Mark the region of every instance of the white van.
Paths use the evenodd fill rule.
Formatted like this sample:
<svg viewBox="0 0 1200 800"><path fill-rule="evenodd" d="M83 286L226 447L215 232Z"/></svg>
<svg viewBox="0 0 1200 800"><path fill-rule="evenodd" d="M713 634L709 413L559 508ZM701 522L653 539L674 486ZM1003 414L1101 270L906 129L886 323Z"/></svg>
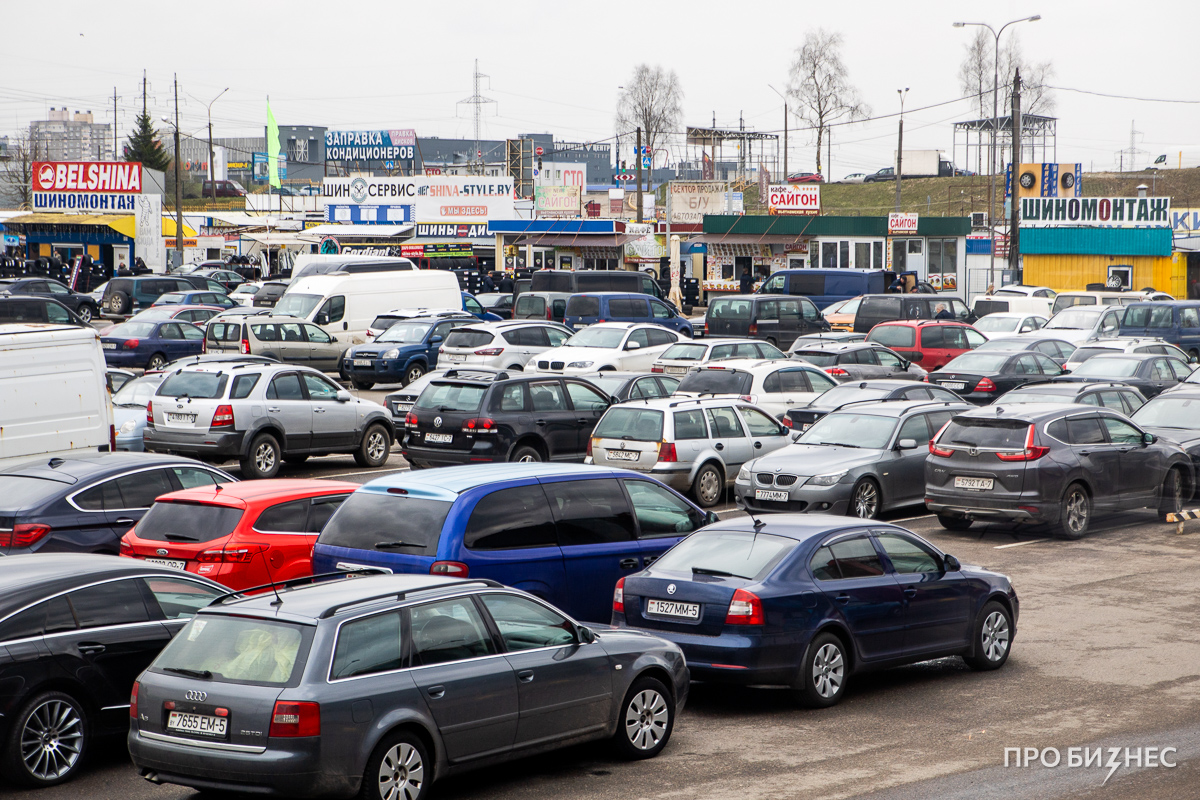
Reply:
<svg viewBox="0 0 1200 800"><path fill-rule="evenodd" d="M85 453L112 452L115 436L112 407L106 384L106 368L98 332L91 328L38 324L0 324L0 469L37 458L68 457Z"/></svg>
<svg viewBox="0 0 1200 800"><path fill-rule="evenodd" d="M414 270L394 272L316 275L293 280L274 308L274 314L289 314L317 325L348 345L365 343L368 327L381 314L394 308L462 308L462 298L457 278L453 272L440 270Z"/></svg>
<svg viewBox="0 0 1200 800"><path fill-rule="evenodd" d="M292 280L319 274L345 273L350 274L371 272L406 271L417 269L416 265L407 258L391 256L378 256L351 254L314 254L304 253L296 256L292 265L291 276Z"/></svg>

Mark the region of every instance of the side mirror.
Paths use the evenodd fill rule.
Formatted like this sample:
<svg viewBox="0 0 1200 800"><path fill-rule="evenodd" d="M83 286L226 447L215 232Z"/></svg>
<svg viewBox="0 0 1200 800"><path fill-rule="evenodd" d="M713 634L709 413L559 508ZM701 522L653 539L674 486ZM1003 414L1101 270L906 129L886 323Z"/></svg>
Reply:
<svg viewBox="0 0 1200 800"><path fill-rule="evenodd" d="M334 337L331 337L331 343L338 343L338 339L336 336L332 336Z"/></svg>
<svg viewBox="0 0 1200 800"><path fill-rule="evenodd" d="M791 438L793 443L797 442L804 432L798 431L793 433Z"/></svg>
<svg viewBox="0 0 1200 800"><path fill-rule="evenodd" d="M353 397L349 391L342 389L344 390L339 390L336 396L337 401L343 403L351 401Z"/></svg>
<svg viewBox="0 0 1200 800"><path fill-rule="evenodd" d="M320 313L315 316L314 320L314 324L321 325L325 325L329 324L329 319L327 314L323 313Z"/></svg>
<svg viewBox="0 0 1200 800"><path fill-rule="evenodd" d="M596 635L590 628L580 625L577 629L577 638L581 644L590 644L596 642Z"/></svg>
<svg viewBox="0 0 1200 800"><path fill-rule="evenodd" d="M901 368L906 371L912 364L912 362L905 359L901 359Z"/></svg>
<svg viewBox="0 0 1200 800"><path fill-rule="evenodd" d="M614 405L618 404L622 402L617 396L611 395L608 400L609 405Z"/></svg>
<svg viewBox="0 0 1200 800"><path fill-rule="evenodd" d="M1195 364L1200 363L1200 359L1199 359L1195 356L1191 356L1189 359L1188 363L1191 364Z"/></svg>
<svg viewBox="0 0 1200 800"><path fill-rule="evenodd" d="M437 335L432 336L430 340L430 344L436 344L442 342L444 337L439 334L435 334Z"/></svg>
<svg viewBox="0 0 1200 800"><path fill-rule="evenodd" d="M719 516L714 512L708 511L710 512L706 512L705 519L705 524L708 525L714 524L720 521Z"/></svg>
<svg viewBox="0 0 1200 800"><path fill-rule="evenodd" d="M624 349L628 351L640 349L642 345L638 342L634 341L629 341L626 345Z"/></svg>
<svg viewBox="0 0 1200 800"><path fill-rule="evenodd" d="M957 558L949 554L945 554L944 559L944 565L947 572L959 571L961 568L961 564Z"/></svg>
<svg viewBox="0 0 1200 800"><path fill-rule="evenodd" d="M1153 434L1147 432L1142 434L1142 443L1148 445L1153 444L1157 441L1157 437Z"/></svg>
<svg viewBox="0 0 1200 800"><path fill-rule="evenodd" d="M902 450L909 450L917 448L918 445L916 439L907 438L898 440L897 445L897 449Z"/></svg>

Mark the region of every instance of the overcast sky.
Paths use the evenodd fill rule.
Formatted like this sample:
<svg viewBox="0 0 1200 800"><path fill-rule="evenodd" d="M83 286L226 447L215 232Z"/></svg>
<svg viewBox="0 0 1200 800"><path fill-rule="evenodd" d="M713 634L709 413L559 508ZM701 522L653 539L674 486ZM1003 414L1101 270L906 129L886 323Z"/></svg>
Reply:
<svg viewBox="0 0 1200 800"><path fill-rule="evenodd" d="M952 122L974 117L969 100L917 111L961 97L956 74L973 30L950 27L956 19L994 24L1039 13L1043 20L1008 27L1003 40L1017 33L1028 62L1052 61L1055 87L1130 96L1194 101L1190 104L1112 99L1069 91L1055 91L1059 162L1083 161L1085 170L1115 168L1118 150L1130 148L1130 126L1136 121L1139 167L1161 154L1191 147L1200 155L1200 108L1188 35L1200 21L1200 2L1135 5L1107 0L998 0L991 3L935 0L841 2L665 0L606 3L455 0L451 2L315 2L311 0L189 3L53 0L6 4L0 61L0 133L15 133L56 106L94 111L96 121L112 122L114 86L118 96L117 122L123 139L141 106L141 71L147 70L154 119L170 111L172 73L179 75L182 129L204 137L208 102L229 86L211 110L215 136L262 135L268 94L279 124L315 124L337 129L415 128L421 136L472 137L471 107L456 103L471 96L474 58L487 76L480 93L496 101L484 109L483 138L549 131L566 140L595 141L612 138L618 88L641 61L676 70L684 90L685 124L736 126L742 114L748 127L773 132L783 127L782 102L768 85L785 88L790 60L808 29L820 27L841 33L851 80L876 115L898 112L897 89L907 86L905 148L952 149ZM891 162L897 122L892 117L836 128L833 137L832 176L875 169ZM790 170L813 168L813 136L792 131Z"/></svg>

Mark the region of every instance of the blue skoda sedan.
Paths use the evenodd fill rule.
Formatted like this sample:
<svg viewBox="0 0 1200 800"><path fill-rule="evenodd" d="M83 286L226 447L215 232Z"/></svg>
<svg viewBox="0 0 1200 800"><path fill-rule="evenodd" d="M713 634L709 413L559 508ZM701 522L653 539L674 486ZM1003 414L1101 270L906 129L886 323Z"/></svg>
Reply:
<svg viewBox="0 0 1200 800"><path fill-rule="evenodd" d="M685 654L694 679L744 684L788 685L803 705L826 708L841 699L851 674L946 656L962 656L974 670L992 670L1003 666L1009 654L1019 612L1018 598L1007 576L962 564L911 532L896 526L872 522L870 526L825 516L776 515L758 521L748 518L722 521L691 534L646 569L622 579L614 590L613 625L641 629L677 643Z"/></svg>
<svg viewBox="0 0 1200 800"><path fill-rule="evenodd" d="M204 331L195 325L177 320L124 321L102 333L101 340L106 363L109 367L128 368L141 368L154 371L162 369L167 363L187 356L200 354L203 350L204 340Z"/></svg>

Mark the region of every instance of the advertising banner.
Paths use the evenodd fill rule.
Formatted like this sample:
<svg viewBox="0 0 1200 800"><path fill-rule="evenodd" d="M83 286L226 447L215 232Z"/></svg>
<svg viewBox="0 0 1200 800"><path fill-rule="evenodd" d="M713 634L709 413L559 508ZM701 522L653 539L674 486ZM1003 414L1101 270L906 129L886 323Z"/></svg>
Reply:
<svg viewBox="0 0 1200 800"><path fill-rule="evenodd" d="M581 187L577 185L570 186L535 186L535 209L539 217L576 217L580 215Z"/></svg>
<svg viewBox="0 0 1200 800"><path fill-rule="evenodd" d="M142 164L138 162L32 162L33 210L74 210L98 213L134 213L134 198L142 192Z"/></svg>
<svg viewBox="0 0 1200 800"><path fill-rule="evenodd" d="M143 259L147 266L156 271L166 271L166 248L162 230L162 196L156 194L136 195L135 232L135 255Z"/></svg>
<svg viewBox="0 0 1200 800"><path fill-rule="evenodd" d="M1018 198L1033 197L1082 197L1082 163L1024 163L1019 165L1016 194ZM1005 185L1005 197L1012 197L1012 180L1013 172L1011 163L1006 166Z"/></svg>
<svg viewBox="0 0 1200 800"><path fill-rule="evenodd" d="M1158 227L1171 228L1173 221L1169 197L1099 197L1061 198L1025 197L1020 200L1020 227L1111 227L1134 228Z"/></svg>
<svg viewBox="0 0 1200 800"><path fill-rule="evenodd" d="M512 177L413 176L409 177L326 177L323 182L322 196L326 204L326 217L332 221L340 221L344 211L346 221L357 219L366 222L369 214L361 213L374 206L407 207L412 213L403 221L442 222L484 222L490 219L515 219ZM396 219L376 219L377 222L396 222Z"/></svg>
<svg viewBox="0 0 1200 800"><path fill-rule="evenodd" d="M901 213L893 212L888 214L888 235L903 234L915 235L918 229L919 215L916 213Z"/></svg>
<svg viewBox="0 0 1200 800"><path fill-rule="evenodd" d="M820 213L820 185L771 185L767 192L769 213L783 215L811 215Z"/></svg>
<svg viewBox="0 0 1200 800"><path fill-rule="evenodd" d="M654 235L655 225L651 223L643 223L627 222L625 226L625 234L639 237L624 243L624 260L628 262L649 263L658 264L661 258L666 257L668 253L663 236Z"/></svg>
<svg viewBox="0 0 1200 800"><path fill-rule="evenodd" d="M414 129L398 129L394 130L350 131L325 131L325 157L327 161L374 161L383 162L390 161L413 160L416 154L416 134Z"/></svg>
<svg viewBox="0 0 1200 800"><path fill-rule="evenodd" d="M702 223L704 215L718 215L725 214L725 200L726 184L722 182L691 182L673 181L669 183L671 223Z"/></svg>

